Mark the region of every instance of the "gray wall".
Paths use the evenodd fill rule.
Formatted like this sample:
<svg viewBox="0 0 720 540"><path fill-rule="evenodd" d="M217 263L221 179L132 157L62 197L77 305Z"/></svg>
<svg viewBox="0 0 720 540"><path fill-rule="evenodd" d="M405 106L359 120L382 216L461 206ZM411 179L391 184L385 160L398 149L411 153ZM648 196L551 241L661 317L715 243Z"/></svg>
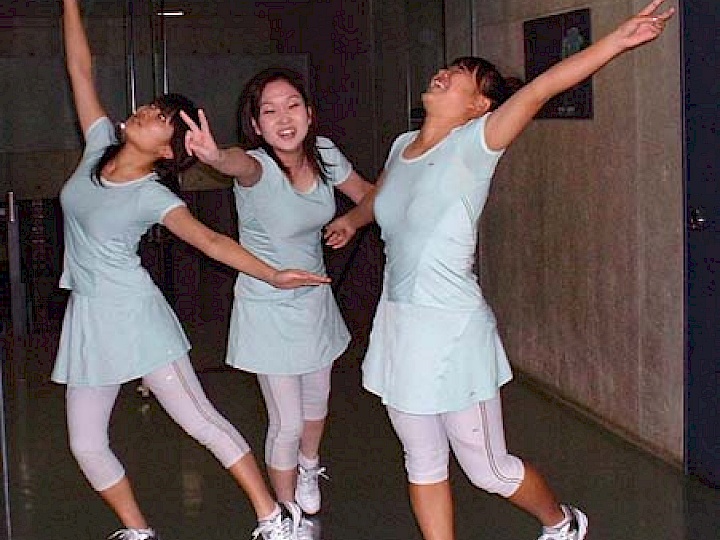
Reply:
<svg viewBox="0 0 720 540"><path fill-rule="evenodd" d="M555 395L560 396L624 436L679 467L683 453L683 365L684 361L683 200L681 161L681 114L678 23L675 19L657 42L618 59L594 77L594 120L536 120L502 159L482 225L482 285L498 316L500 329L515 367ZM500 0L492 2L446 0L448 58L473 51L495 62L505 74L524 76L522 24L526 20L586 7L591 9L593 39L604 35L645 3L622 0Z"/></svg>

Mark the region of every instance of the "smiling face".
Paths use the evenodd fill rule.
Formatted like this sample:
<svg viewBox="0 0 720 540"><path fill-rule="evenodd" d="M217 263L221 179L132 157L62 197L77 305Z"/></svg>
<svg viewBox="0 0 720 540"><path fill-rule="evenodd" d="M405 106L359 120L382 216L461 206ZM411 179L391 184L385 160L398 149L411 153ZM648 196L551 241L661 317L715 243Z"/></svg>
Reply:
<svg viewBox="0 0 720 540"><path fill-rule="evenodd" d="M311 111L300 93L294 86L284 79L278 79L266 84L260 96L257 118L253 118L252 124L256 134L262 137L278 154L285 153L295 153L302 150L302 144L307 135L312 120Z"/></svg>
<svg viewBox="0 0 720 540"><path fill-rule="evenodd" d="M480 92L477 85L475 72L461 66L453 66L442 69L432 78L426 91L422 96L425 107L429 114L438 113L447 116L454 116L472 118L482 115L485 111L486 99Z"/></svg>

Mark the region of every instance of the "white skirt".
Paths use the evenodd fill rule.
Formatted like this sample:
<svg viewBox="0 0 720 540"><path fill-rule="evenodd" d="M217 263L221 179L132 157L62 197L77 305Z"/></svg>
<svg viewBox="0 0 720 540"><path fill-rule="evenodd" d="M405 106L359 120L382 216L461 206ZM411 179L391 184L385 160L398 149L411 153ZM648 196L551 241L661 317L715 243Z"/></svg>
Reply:
<svg viewBox="0 0 720 540"><path fill-rule="evenodd" d="M434 414L462 410L477 402L490 399L497 394L498 388L512 379L512 373L503 345L497 332L494 316L489 308L473 310L452 310L388 301L383 295L378 306L372 329L368 351L363 364L363 384L366 389L382 398L384 404L401 411L413 414Z"/></svg>
<svg viewBox="0 0 720 540"><path fill-rule="evenodd" d="M157 292L147 296L114 297L110 298L82 296L74 293L70 296L65 313L57 357L51 378L56 382L72 385L95 386L123 383L143 376L187 354L190 344L176 316L161 293Z"/></svg>
<svg viewBox="0 0 720 540"><path fill-rule="evenodd" d="M349 344L350 336L329 286L308 287L307 292L281 301L251 300L235 296L232 312L229 333L227 364L252 373L281 375L294 375L314 372L329 365L342 354Z"/></svg>

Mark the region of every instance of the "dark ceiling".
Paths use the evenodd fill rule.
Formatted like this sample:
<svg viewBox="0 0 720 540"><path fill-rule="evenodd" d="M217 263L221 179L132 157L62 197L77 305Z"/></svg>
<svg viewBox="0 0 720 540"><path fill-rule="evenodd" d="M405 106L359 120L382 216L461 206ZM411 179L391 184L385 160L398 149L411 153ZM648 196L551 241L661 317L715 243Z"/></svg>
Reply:
<svg viewBox="0 0 720 540"><path fill-rule="evenodd" d="M167 10L182 9L190 15L241 15L255 9L272 8L286 10L316 2L321 4L328 2L320 0L163 0L111 0L81 0L80 2L84 13L88 16L106 16L113 17L122 16L130 4L136 14L141 15L152 10L158 10L162 5ZM57 0L42 0L38 1L26 0L1 0L0 5L0 20L15 17L55 18L59 17L61 3Z"/></svg>

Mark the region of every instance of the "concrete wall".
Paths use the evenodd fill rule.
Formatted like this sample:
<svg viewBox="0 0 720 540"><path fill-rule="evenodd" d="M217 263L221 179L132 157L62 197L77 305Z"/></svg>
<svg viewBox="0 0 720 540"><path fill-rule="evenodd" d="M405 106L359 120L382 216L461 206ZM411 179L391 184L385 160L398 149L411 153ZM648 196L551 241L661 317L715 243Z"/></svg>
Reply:
<svg viewBox="0 0 720 540"><path fill-rule="evenodd" d="M482 283L497 316L513 365L553 393L574 404L618 432L677 466L683 455L684 292L683 279L683 195L681 161L681 108L678 24L676 19L657 42L619 58L594 77L594 120L536 120L505 155L499 167L482 226ZM626 0L499 0L492 2L446 0L448 58L471 51L496 63L506 75L524 75L522 21L587 7L591 10L593 38L597 39L645 4Z"/></svg>

